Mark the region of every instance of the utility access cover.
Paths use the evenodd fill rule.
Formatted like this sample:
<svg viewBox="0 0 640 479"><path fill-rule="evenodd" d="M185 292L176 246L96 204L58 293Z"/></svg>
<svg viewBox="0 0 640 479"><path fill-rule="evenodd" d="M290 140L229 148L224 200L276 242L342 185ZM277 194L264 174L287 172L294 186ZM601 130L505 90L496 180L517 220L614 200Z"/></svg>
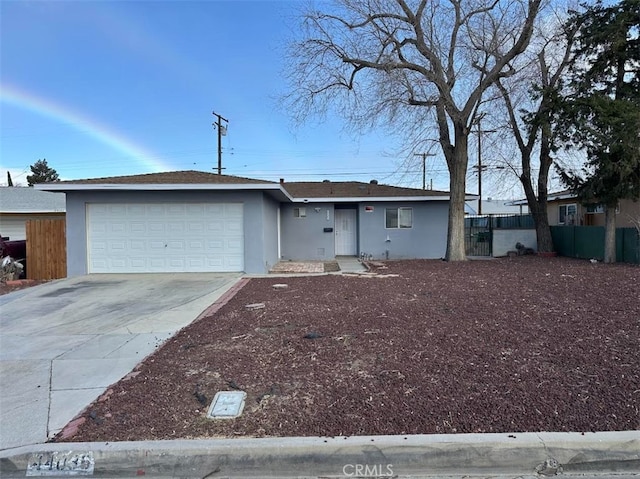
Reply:
<svg viewBox="0 0 640 479"><path fill-rule="evenodd" d="M216 394L209 408L207 416L208 418L217 419L230 419L240 416L244 408L246 397L246 393L242 391L219 391Z"/></svg>

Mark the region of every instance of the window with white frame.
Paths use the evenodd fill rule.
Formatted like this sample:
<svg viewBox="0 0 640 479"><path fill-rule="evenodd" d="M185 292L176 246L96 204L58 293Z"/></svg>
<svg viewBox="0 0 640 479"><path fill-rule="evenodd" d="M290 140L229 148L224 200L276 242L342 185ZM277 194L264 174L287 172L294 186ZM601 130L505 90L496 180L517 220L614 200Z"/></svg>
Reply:
<svg viewBox="0 0 640 479"><path fill-rule="evenodd" d="M604 213L604 205L602 204L590 204L586 205L586 212L588 213L597 214Z"/></svg>
<svg viewBox="0 0 640 479"><path fill-rule="evenodd" d="M385 213L385 227L388 229L396 229L398 228L403 229L408 228L412 228L412 208L408 207L402 207L398 208L386 208Z"/></svg>
<svg viewBox="0 0 640 479"><path fill-rule="evenodd" d="M576 224L577 208L577 204L567 204L565 205L559 205L559 210L558 223L562 225L572 225Z"/></svg>
<svg viewBox="0 0 640 479"><path fill-rule="evenodd" d="M294 208L293 210L293 214L294 218L305 218L306 216L306 208L304 207L300 207L298 208Z"/></svg>

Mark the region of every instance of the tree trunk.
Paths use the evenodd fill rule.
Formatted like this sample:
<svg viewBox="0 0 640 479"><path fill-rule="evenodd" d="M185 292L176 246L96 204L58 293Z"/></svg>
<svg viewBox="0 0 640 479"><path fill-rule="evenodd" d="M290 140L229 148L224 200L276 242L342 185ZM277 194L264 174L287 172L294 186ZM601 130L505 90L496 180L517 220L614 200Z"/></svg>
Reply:
<svg viewBox="0 0 640 479"><path fill-rule="evenodd" d="M546 200L544 203L537 200L529 204L534 221L536 230L537 246L537 252L553 252L554 248L548 217L546 205Z"/></svg>
<svg viewBox="0 0 640 479"><path fill-rule="evenodd" d="M616 214L615 212L617 205L605 205L605 234L604 257L604 263L616 263L616 231L615 218Z"/></svg>
<svg viewBox="0 0 640 479"><path fill-rule="evenodd" d="M455 144L448 159L448 164L450 175L450 197L448 223L448 234L446 256L446 261L462 261L466 260L464 215L466 178L468 158L467 141L468 143L468 134L465 126L456 124L454 127L455 135Z"/></svg>
<svg viewBox="0 0 640 479"><path fill-rule="evenodd" d="M548 219L547 202L547 191L546 187L547 175L542 176L542 169L538 181L538 196L536 197L531 181L529 170L525 170L523 165L523 170L524 172L520 178L527 200L528 205L535 224L537 244L537 252L553 252L554 250L550 227ZM523 161L524 166L529 164Z"/></svg>

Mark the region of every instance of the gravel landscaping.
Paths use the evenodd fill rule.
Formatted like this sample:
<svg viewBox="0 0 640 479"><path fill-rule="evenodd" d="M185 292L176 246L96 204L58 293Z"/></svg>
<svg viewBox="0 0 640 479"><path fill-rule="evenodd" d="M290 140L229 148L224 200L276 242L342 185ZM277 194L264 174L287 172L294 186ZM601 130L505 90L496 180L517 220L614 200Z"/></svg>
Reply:
<svg viewBox="0 0 640 479"><path fill-rule="evenodd" d="M640 430L640 267L622 264L610 265L570 259L527 256L486 261L451 263L435 260L392 261L373 264L376 275L327 275L303 277L272 277L252 279L219 311L184 328L125 379L115 384L83 413L76 434L57 437L58 441L113 441L225 437L308 436L492 432ZM207 420L207 409L216 392L237 389L247 392L246 408L238 419ZM263 302L265 307L245 308Z"/></svg>

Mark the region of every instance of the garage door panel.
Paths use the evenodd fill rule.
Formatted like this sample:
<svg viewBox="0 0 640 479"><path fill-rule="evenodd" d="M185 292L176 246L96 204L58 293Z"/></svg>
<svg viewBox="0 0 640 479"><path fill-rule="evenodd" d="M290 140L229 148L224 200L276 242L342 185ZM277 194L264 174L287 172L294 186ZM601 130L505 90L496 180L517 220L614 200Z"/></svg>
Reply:
<svg viewBox="0 0 640 479"><path fill-rule="evenodd" d="M190 204L168 203L164 204L90 204L87 211L88 251L88 262L89 272L97 273L156 272L172 272L243 271L244 265L243 204Z"/></svg>
<svg viewBox="0 0 640 479"><path fill-rule="evenodd" d="M116 235L126 233L127 231L127 225L124 223L118 222L115 222L111 223L110 228L111 233Z"/></svg>
<svg viewBox="0 0 640 479"><path fill-rule="evenodd" d="M206 213L211 216L221 216L225 213L224 212L225 209L223 204L205 204L204 208L205 208Z"/></svg>
<svg viewBox="0 0 640 479"><path fill-rule="evenodd" d="M146 261L147 265L148 263L148 268L150 268L150 272L159 271L163 271L166 267L166 259L161 257L149 257Z"/></svg>
<svg viewBox="0 0 640 479"><path fill-rule="evenodd" d="M131 240L129 243L129 247L130 247L132 251L137 251L139 255L141 251L143 253L146 249L146 244L144 241L138 240Z"/></svg>
<svg viewBox="0 0 640 479"><path fill-rule="evenodd" d="M125 250L126 248L126 242L124 241L112 241L108 243L108 250L111 250L118 253Z"/></svg>
<svg viewBox="0 0 640 479"><path fill-rule="evenodd" d="M226 217L241 217L243 214L243 205L241 204L236 204L230 203L224 205L224 209Z"/></svg>
<svg viewBox="0 0 640 479"><path fill-rule="evenodd" d="M186 213L187 209L187 206L183 204L179 204L175 203L177 204L166 204L165 206L164 213L168 216L182 216Z"/></svg>
<svg viewBox="0 0 640 479"><path fill-rule="evenodd" d="M171 221L167 222L166 227L167 231L171 233L183 233L185 230L185 223L182 221Z"/></svg>
<svg viewBox="0 0 640 479"><path fill-rule="evenodd" d="M144 211L145 209L145 214L149 216L161 217L165 216L166 209L166 205L162 204L148 204L143 206Z"/></svg>
<svg viewBox="0 0 640 479"><path fill-rule="evenodd" d="M115 205L111 205L107 206L107 214L112 216L115 217L119 217L127 213L127 205L123 204L113 204Z"/></svg>
<svg viewBox="0 0 640 479"><path fill-rule="evenodd" d="M228 239L226 242L225 249L231 253L234 253L239 254L243 253L243 242L241 238L235 238L231 239Z"/></svg>
<svg viewBox="0 0 640 479"><path fill-rule="evenodd" d="M161 251L159 252L164 251L165 245L164 241L148 240L147 243L148 247L150 250L154 250L156 252Z"/></svg>
<svg viewBox="0 0 640 479"><path fill-rule="evenodd" d="M209 257L211 258L206 258L206 263L209 268L217 270L223 270L224 264L223 259L220 257Z"/></svg>
<svg viewBox="0 0 640 479"><path fill-rule="evenodd" d="M132 268L140 270L145 268L146 266L146 262L145 258L141 257L136 258L134 257L135 258L130 258L130 264Z"/></svg>
<svg viewBox="0 0 640 479"><path fill-rule="evenodd" d="M165 233L166 228L166 224L162 222L151 221L147 223L147 232L150 234L158 234Z"/></svg>
<svg viewBox="0 0 640 479"><path fill-rule="evenodd" d="M165 248L168 254L170 254L174 252L186 252L185 241L169 240L166 245Z"/></svg>
<svg viewBox="0 0 640 479"><path fill-rule="evenodd" d="M220 234L224 232L224 221L222 220L209 220L206 225L207 232L211 235Z"/></svg>
<svg viewBox="0 0 640 479"><path fill-rule="evenodd" d="M228 271L235 271L236 269L237 268L241 266L242 262L243 262L241 257L235 257L231 256L225 258L226 268L227 266Z"/></svg>
<svg viewBox="0 0 640 479"><path fill-rule="evenodd" d="M127 205L127 213L130 215L144 215L146 211L146 207L145 205L137 204L129 204L131 205Z"/></svg>
<svg viewBox="0 0 640 479"><path fill-rule="evenodd" d="M131 233L138 234L144 234L146 231L146 225L142 222L131 222L129 225L129 229Z"/></svg>

